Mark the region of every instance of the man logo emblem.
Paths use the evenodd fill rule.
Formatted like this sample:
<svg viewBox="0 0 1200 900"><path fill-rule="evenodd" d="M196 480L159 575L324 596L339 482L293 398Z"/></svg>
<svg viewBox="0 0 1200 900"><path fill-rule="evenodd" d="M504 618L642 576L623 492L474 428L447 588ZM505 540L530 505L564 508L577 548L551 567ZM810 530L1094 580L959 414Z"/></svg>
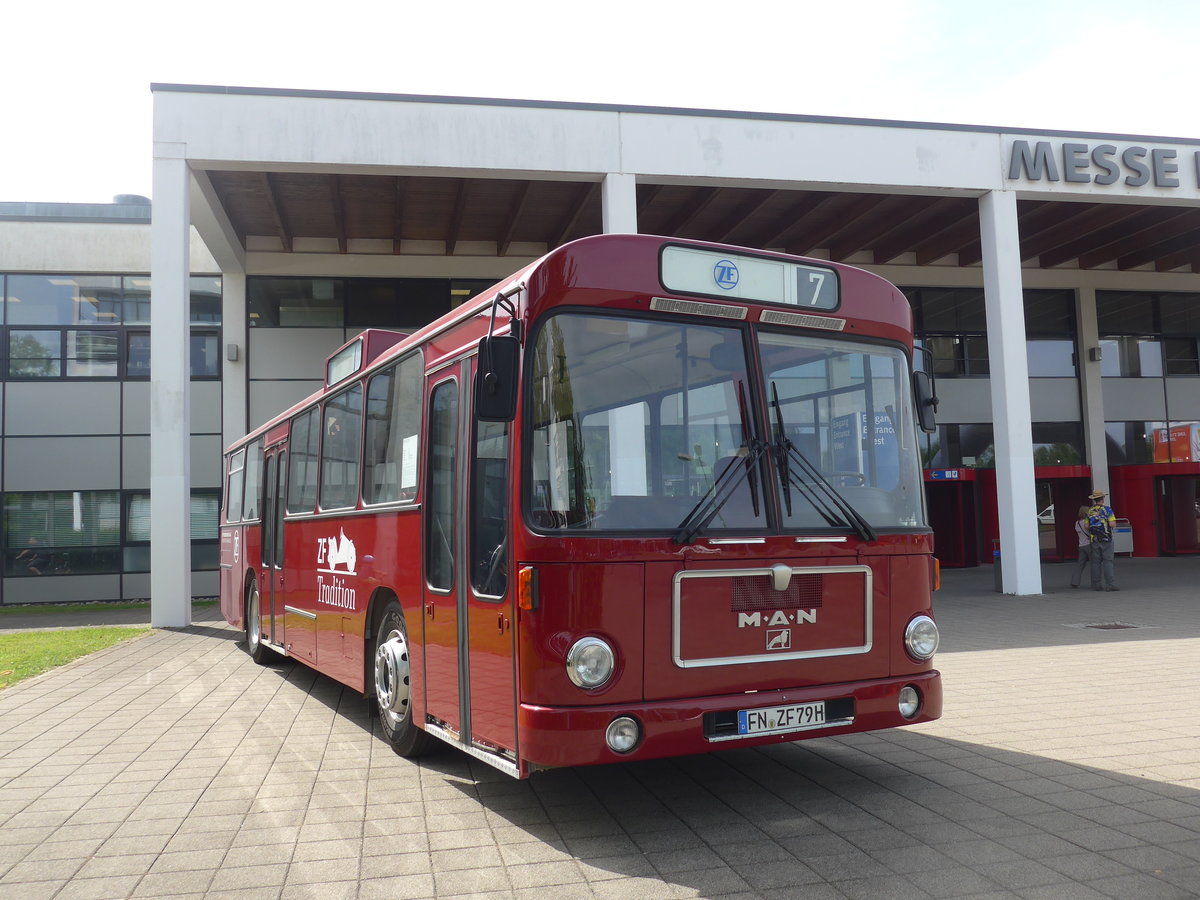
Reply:
<svg viewBox="0 0 1200 900"><path fill-rule="evenodd" d="M770 629L766 631L766 650L786 650L791 648L791 633L790 629Z"/></svg>
<svg viewBox="0 0 1200 900"><path fill-rule="evenodd" d="M713 274L714 280L719 288L726 291L732 290L737 285L739 278L739 272L735 263L727 259L722 259L714 265Z"/></svg>

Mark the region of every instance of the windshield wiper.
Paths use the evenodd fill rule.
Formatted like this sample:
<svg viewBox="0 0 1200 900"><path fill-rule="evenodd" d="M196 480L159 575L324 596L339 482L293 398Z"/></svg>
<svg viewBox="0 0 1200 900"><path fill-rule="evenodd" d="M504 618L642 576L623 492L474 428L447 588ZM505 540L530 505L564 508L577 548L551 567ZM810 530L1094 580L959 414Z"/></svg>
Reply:
<svg viewBox="0 0 1200 900"><path fill-rule="evenodd" d="M772 400L775 407L777 433L773 443L776 452L786 509L789 517L792 511L790 486L795 486L830 526L850 526L862 540L873 541L877 539L877 534L869 523L825 478L818 468L800 452L784 431L781 407L776 384L771 382ZM791 467L792 460L808 480L804 480Z"/></svg>
<svg viewBox="0 0 1200 900"><path fill-rule="evenodd" d="M688 543L709 525L744 480L749 479L753 512L756 519L760 516L759 496L754 476L759 460L769 447L767 442L750 436L749 422L745 401L744 385L739 382L739 410L742 422L743 434L747 436L748 445L743 445L729 464L718 474L705 494L678 525L673 540L678 544Z"/></svg>

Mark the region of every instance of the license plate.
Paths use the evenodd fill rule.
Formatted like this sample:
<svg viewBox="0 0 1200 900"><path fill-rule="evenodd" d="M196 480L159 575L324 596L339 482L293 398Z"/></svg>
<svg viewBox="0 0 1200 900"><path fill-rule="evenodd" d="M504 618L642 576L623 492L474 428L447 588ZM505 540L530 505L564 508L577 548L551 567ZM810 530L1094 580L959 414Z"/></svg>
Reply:
<svg viewBox="0 0 1200 900"><path fill-rule="evenodd" d="M779 733L824 726L826 719L826 705L824 701L773 707L743 710L738 711L738 734L745 735Z"/></svg>

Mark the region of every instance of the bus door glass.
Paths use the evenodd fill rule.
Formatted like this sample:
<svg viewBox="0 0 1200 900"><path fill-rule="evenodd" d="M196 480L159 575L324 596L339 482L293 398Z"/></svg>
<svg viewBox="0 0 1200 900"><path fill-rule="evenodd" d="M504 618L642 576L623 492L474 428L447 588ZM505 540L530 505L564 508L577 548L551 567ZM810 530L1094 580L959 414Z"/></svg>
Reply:
<svg viewBox="0 0 1200 900"><path fill-rule="evenodd" d="M424 679L427 714L457 732L461 732L458 589L457 562L462 558L459 546L460 535L455 523L461 520L458 507L459 461L458 449L461 424L459 420L459 381L439 376L429 393L427 463L428 469L424 535Z"/></svg>
<svg viewBox="0 0 1200 900"><path fill-rule="evenodd" d="M509 423L475 421L470 461L466 559L466 569L470 587L467 608L468 685L471 737L477 741L515 751L516 747L513 606L509 574L509 501L512 488Z"/></svg>
<svg viewBox="0 0 1200 900"><path fill-rule="evenodd" d="M261 521L262 534L261 539L260 609L264 622L263 632L272 643L286 647L283 614L284 590L283 547L283 485L286 468L286 450L268 451L265 459L263 505Z"/></svg>

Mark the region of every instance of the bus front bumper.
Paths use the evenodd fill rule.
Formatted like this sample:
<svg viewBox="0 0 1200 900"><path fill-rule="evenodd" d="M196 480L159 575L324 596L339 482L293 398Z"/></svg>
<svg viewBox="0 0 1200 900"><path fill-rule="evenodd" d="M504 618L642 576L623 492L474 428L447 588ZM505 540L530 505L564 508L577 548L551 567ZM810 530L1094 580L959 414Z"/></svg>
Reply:
<svg viewBox="0 0 1200 900"><path fill-rule="evenodd" d="M941 717L942 701L940 673L935 670L908 676L792 689L632 704L580 707L548 707L522 703L519 708L519 744L522 763L534 769L660 758L861 732L931 721ZM825 715L799 715L806 723L786 730L744 734L742 711L791 710L810 704L824 704ZM630 717L638 723L641 737L631 751L618 753L606 744L606 730L619 717ZM920 695L920 708L910 719L899 711L901 690L912 685ZM752 728L771 724L765 716L751 714Z"/></svg>

